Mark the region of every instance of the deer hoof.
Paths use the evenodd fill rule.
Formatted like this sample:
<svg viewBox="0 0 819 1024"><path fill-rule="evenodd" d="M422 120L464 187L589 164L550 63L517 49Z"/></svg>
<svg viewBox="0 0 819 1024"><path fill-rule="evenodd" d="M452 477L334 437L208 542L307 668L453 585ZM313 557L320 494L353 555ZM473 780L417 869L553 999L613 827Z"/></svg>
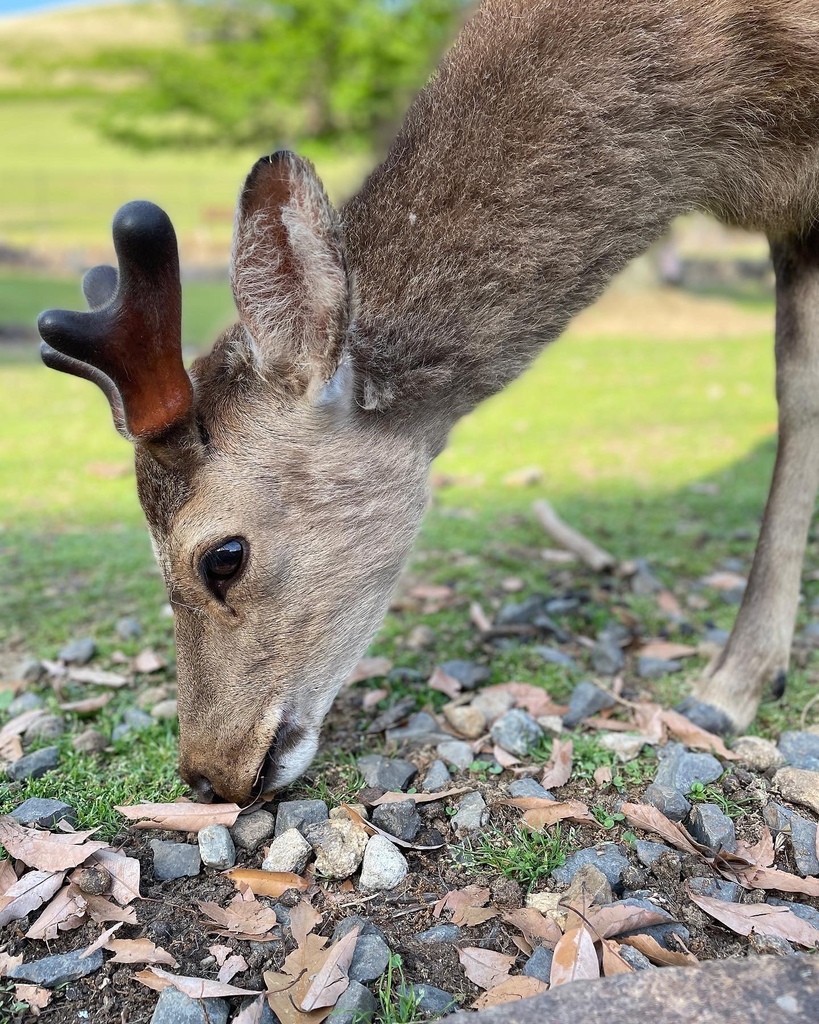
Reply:
<svg viewBox="0 0 819 1024"><path fill-rule="evenodd" d="M691 695L674 708L686 717L696 725L714 734L723 736L732 734L735 730L734 724L729 716L722 710Z"/></svg>

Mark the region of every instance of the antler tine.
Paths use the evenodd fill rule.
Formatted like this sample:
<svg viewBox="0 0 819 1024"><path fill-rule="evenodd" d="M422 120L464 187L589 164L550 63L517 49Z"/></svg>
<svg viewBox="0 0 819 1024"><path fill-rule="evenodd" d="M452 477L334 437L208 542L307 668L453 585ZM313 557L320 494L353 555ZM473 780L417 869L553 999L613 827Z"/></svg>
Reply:
<svg viewBox="0 0 819 1024"><path fill-rule="evenodd" d="M101 266L89 272L82 286L92 310L82 313L59 310L48 311L39 316L38 327L46 347L41 351L48 366L92 380L107 394L119 430L136 440L157 439L186 419L193 405L193 388L183 365L181 353L181 289L175 232L168 217L160 208L149 202L132 202L121 208L113 220L113 236L120 272Z"/></svg>

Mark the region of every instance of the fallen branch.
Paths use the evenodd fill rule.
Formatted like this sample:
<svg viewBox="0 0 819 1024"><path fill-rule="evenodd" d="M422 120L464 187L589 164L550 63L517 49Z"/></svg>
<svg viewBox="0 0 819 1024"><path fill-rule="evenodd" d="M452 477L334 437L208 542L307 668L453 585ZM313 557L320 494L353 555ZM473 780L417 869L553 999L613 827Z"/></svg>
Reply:
<svg viewBox="0 0 819 1024"><path fill-rule="evenodd" d="M574 554L593 570L599 572L613 569L618 562L612 555L598 547L591 541L563 521L547 501L541 500L534 503L533 509L537 518L544 529L562 548Z"/></svg>

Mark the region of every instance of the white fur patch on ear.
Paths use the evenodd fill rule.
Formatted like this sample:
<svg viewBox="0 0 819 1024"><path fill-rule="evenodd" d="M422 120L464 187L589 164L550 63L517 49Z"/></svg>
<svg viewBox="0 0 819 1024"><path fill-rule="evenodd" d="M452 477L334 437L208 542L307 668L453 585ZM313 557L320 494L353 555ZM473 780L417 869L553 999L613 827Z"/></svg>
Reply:
<svg viewBox="0 0 819 1024"><path fill-rule="evenodd" d="M325 407L348 408L352 406L354 398L354 369L349 359L344 357L332 377L320 388L314 399L314 405L321 408Z"/></svg>

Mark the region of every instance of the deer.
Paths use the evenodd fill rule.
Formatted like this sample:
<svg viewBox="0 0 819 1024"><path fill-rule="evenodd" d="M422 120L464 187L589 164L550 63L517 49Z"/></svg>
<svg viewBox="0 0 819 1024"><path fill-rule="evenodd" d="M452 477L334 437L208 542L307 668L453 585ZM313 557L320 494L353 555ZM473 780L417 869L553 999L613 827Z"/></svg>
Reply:
<svg viewBox="0 0 819 1024"><path fill-rule="evenodd" d="M661 237L676 216L696 209L768 235L776 281L775 349L779 429L775 468L747 588L727 645L696 682L685 713L714 732L742 731L755 716L765 686L785 680L799 596L801 567L819 476L819 6L808 0L487 0L469 18L427 85L414 100L386 156L342 209L333 208L311 162L285 149L259 159L240 190L229 271L239 320L186 370L180 343L181 288L176 236L167 214L146 200L126 204L112 222L118 269L94 268L84 280L87 311L48 311L39 317L42 359L51 368L86 378L104 390L118 431L134 444L138 495L174 613L177 656L180 773L200 799L241 802L285 788L311 764L330 704L381 625L428 504L429 468L456 421L518 376L619 271Z"/></svg>

